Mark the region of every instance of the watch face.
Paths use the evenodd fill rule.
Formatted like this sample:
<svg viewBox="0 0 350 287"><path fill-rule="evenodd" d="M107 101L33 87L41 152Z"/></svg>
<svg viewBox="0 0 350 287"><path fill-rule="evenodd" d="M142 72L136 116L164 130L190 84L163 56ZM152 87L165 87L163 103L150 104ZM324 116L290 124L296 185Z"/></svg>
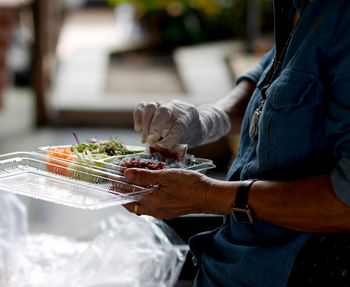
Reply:
<svg viewBox="0 0 350 287"><path fill-rule="evenodd" d="M252 224L254 220L253 219L252 213L250 209L244 209L232 208L232 214L237 222L241 223Z"/></svg>

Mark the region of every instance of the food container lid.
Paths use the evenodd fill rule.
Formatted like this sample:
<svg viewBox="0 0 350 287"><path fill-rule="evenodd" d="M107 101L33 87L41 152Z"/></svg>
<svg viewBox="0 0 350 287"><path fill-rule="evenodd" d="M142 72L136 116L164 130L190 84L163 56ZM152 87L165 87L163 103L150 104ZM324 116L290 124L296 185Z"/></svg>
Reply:
<svg viewBox="0 0 350 287"><path fill-rule="evenodd" d="M85 165L77 165L72 162L65 161L55 158L49 158L43 154L34 152L19 152L0 155L0 189L11 192L43 200L78 208L89 209L98 209L130 202L140 200L144 194L152 191L156 187L145 187L127 183L124 177Z"/></svg>

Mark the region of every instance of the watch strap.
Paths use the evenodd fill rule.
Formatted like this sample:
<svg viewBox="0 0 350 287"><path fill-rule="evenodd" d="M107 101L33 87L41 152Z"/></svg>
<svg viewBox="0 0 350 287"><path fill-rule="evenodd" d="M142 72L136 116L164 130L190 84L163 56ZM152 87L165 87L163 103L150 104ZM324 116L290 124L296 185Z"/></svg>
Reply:
<svg viewBox="0 0 350 287"><path fill-rule="evenodd" d="M236 195L234 206L236 208L240 208L245 209L247 208L248 198L249 192L252 185L258 179L248 179L250 180L246 180L241 183L237 190Z"/></svg>

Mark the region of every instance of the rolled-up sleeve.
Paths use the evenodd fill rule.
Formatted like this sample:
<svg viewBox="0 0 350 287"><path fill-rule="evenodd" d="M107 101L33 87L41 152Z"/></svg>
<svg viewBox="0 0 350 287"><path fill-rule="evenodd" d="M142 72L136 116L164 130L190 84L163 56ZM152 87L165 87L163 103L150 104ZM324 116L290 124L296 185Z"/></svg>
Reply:
<svg viewBox="0 0 350 287"><path fill-rule="evenodd" d="M237 84L244 79L249 79L255 83L258 83L259 80L264 71L271 62L274 56L275 50L275 48L273 48L263 56L262 60L252 69L240 76L236 79L236 84Z"/></svg>
<svg viewBox="0 0 350 287"><path fill-rule="evenodd" d="M331 86L329 97L328 115L326 119L326 130L331 141L334 155L339 160L330 175L335 193L341 200L350 206L350 68L350 12L348 8L342 17L337 30L335 33L333 40L328 50L328 66Z"/></svg>

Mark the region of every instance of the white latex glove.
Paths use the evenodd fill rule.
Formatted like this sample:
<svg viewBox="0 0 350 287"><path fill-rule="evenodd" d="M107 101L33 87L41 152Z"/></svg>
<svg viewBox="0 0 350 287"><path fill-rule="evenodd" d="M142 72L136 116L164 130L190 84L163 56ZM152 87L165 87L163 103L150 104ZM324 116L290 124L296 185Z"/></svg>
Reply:
<svg viewBox="0 0 350 287"><path fill-rule="evenodd" d="M151 145L160 145L168 149L172 149L177 144L187 144L191 147L193 147L215 141L229 132L231 126L229 117L223 109L217 106L211 105L205 105L197 107L191 104L177 100L174 100L169 103L162 105L154 102L150 103L140 103L136 108L134 112L134 127L136 131L142 130L142 143L148 142Z"/></svg>

